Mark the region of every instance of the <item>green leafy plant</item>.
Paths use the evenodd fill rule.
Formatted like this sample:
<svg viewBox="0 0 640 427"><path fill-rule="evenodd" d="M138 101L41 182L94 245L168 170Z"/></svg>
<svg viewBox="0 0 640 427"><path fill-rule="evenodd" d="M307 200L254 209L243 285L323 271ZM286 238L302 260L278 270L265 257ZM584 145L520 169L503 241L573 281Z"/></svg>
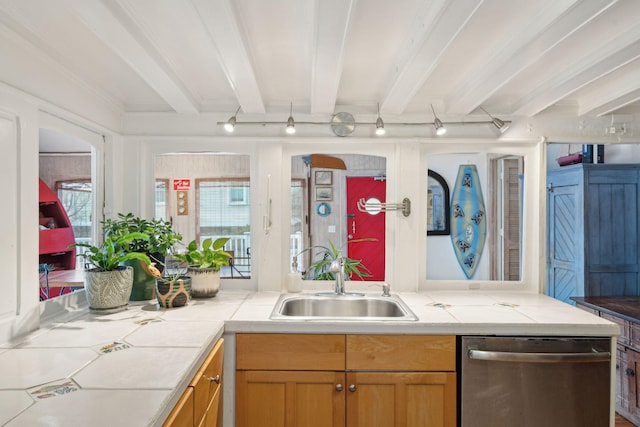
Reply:
<svg viewBox="0 0 640 427"><path fill-rule="evenodd" d="M104 229L105 237L111 237L115 239L123 235L136 232L143 233L148 236L148 239L136 239L124 244L127 250L133 252L142 252L157 258L156 254L162 257L168 252L172 252L174 245L182 240L182 236L173 230L171 222L158 219L148 220L135 216L131 213L124 214L118 213L118 219L108 219L102 222Z"/></svg>
<svg viewBox="0 0 640 427"><path fill-rule="evenodd" d="M225 244L231 239L227 238L219 238L214 241L210 238L206 238L202 243L201 249L199 249L196 240L191 241L186 248L186 252L173 255L176 259L187 262L190 268L211 268L218 271L222 266L228 266L230 261L231 255L222 249Z"/></svg>
<svg viewBox="0 0 640 427"><path fill-rule="evenodd" d="M150 237L144 233L134 232L120 235L116 238L112 236L106 236L101 246L95 246L90 244L80 243L70 245L69 247L82 247L88 250L77 255L82 258L97 271L112 271L118 269L123 262L135 259L143 261L148 265L150 264L150 258L145 253L128 251L132 241L137 240L145 240Z"/></svg>
<svg viewBox="0 0 640 427"><path fill-rule="evenodd" d="M309 265L306 274L306 278L314 280L335 280L335 274L329 270L332 262L341 256L341 250L337 248L333 242L329 240L329 246L323 246L319 245L304 249L298 255L311 250L317 250L313 256L318 259ZM367 277L371 276L367 267L359 260L343 257L345 273L348 278L355 276L362 280ZM376 239L370 238L350 240L349 243L356 243L366 241L376 241Z"/></svg>

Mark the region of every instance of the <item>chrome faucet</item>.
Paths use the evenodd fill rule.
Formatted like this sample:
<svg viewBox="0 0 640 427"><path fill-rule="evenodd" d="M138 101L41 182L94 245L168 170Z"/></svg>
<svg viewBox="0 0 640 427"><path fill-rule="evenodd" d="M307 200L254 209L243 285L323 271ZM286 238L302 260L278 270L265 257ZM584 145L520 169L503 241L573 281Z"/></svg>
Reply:
<svg viewBox="0 0 640 427"><path fill-rule="evenodd" d="M345 262L344 258L340 252L339 257L331 262L330 266L330 270L335 276L335 286L334 293L338 295L345 295L345 284L344 286L345 278Z"/></svg>

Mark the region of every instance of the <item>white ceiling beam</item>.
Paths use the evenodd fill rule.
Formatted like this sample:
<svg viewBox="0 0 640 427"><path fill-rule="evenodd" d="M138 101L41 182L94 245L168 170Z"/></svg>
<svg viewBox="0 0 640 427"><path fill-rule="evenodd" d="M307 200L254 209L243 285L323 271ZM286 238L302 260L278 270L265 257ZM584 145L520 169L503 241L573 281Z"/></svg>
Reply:
<svg viewBox="0 0 640 427"><path fill-rule="evenodd" d="M640 59L606 76L606 84L601 84L579 99L578 115L602 115L633 102L640 88Z"/></svg>
<svg viewBox="0 0 640 427"><path fill-rule="evenodd" d="M640 101L640 88L623 95L592 110L590 114L597 116L603 116L611 114L620 109L636 102Z"/></svg>
<svg viewBox="0 0 640 427"><path fill-rule="evenodd" d="M532 16L528 24L516 38L505 34L504 40L508 42L497 51L496 55L488 57L477 66L475 71L470 70L469 75L473 76L451 96L444 101L448 113L464 115L469 114L526 68L540 59L549 51L616 2L618 0L593 0L585 2L579 2L575 0L558 0L549 3L538 15Z"/></svg>
<svg viewBox="0 0 640 427"><path fill-rule="evenodd" d="M70 0L73 11L87 27L119 56L154 90L178 113L198 113L198 107L189 94L171 74L169 70L154 57L153 52L149 50L149 43L134 36L126 24L125 11L114 3L110 3L108 8L102 1Z"/></svg>
<svg viewBox="0 0 640 427"><path fill-rule="evenodd" d="M217 51L221 66L243 112L248 113L264 114L266 111L256 75L249 53L244 40L244 36L233 7L233 0L192 0L210 36L212 44Z"/></svg>
<svg viewBox="0 0 640 427"><path fill-rule="evenodd" d="M471 18L482 4L483 0L437 0L425 2L417 15L416 26L404 44L405 48L399 52L394 64L390 64L393 72L386 84L386 90L381 103L381 111L387 114L402 114L407 106L439 63L442 56L449 46L463 30Z"/></svg>
<svg viewBox="0 0 640 427"><path fill-rule="evenodd" d="M573 66L560 71L549 80L538 86L513 105L513 114L516 115L532 117L561 100L570 96L574 92L603 77L619 68L640 58L640 26L636 26L624 35L611 40L601 48L589 52L587 56Z"/></svg>
<svg viewBox="0 0 640 427"><path fill-rule="evenodd" d="M357 0L315 0L315 17L313 37L313 49L311 73L311 114L329 114L334 112L342 69L344 49L353 11Z"/></svg>

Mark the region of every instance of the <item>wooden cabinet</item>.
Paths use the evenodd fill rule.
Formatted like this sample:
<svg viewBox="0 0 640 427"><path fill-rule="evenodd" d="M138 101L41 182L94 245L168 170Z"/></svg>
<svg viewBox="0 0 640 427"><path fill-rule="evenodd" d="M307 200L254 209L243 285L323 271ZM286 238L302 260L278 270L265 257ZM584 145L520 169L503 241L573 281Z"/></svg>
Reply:
<svg viewBox="0 0 640 427"><path fill-rule="evenodd" d="M638 223L640 195L640 165L614 164L580 164L549 171L547 177L547 295L572 304L570 296L613 296L640 295L640 281L639 228Z"/></svg>
<svg viewBox="0 0 640 427"><path fill-rule="evenodd" d="M616 349L616 368L615 381L616 411L636 425L640 425L640 323L630 322L628 315L623 313L619 314L611 311L611 307L617 307L623 311L626 304L633 306L633 310L640 305L639 298L602 298L575 298L577 307L618 324L621 330ZM602 307L597 305L602 303Z"/></svg>
<svg viewBox="0 0 640 427"><path fill-rule="evenodd" d="M222 373L224 349L224 340L220 338L205 360L163 425L167 427L222 427Z"/></svg>
<svg viewBox="0 0 640 427"><path fill-rule="evenodd" d="M236 375L236 427L271 426L275 427L296 426L328 427L341 426L456 426L456 409L455 336L339 335L237 334Z"/></svg>

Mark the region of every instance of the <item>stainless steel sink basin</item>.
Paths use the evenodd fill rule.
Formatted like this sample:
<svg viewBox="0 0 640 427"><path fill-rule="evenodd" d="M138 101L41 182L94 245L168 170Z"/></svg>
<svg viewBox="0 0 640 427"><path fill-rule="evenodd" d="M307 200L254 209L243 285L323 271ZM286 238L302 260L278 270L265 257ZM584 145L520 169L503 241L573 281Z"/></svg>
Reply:
<svg viewBox="0 0 640 427"><path fill-rule="evenodd" d="M378 296L330 295L293 295L283 294L276 303L270 317L273 320L340 320L363 321L417 320L416 316L398 296L392 295L388 297Z"/></svg>

